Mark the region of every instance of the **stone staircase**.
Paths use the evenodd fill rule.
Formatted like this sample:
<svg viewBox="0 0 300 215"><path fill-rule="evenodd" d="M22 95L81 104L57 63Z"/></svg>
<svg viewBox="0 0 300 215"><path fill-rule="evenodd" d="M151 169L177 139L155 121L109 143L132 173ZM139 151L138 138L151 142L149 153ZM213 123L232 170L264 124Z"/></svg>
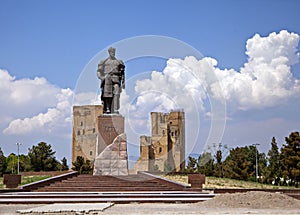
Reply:
<svg viewBox="0 0 300 215"><path fill-rule="evenodd" d="M79 175L59 181L57 181L46 186L40 187L31 191L40 192L118 192L151 191L177 191L184 190L184 186L177 185L160 179L141 174L134 174L136 175L118 176L101 176L83 175Z"/></svg>
<svg viewBox="0 0 300 215"><path fill-rule="evenodd" d="M20 189L13 192L0 192L0 203L31 204L70 203L91 203L110 202L119 203L142 202L162 202L167 203L188 202L186 203L204 201L213 198L214 194L197 189L193 189L189 186L174 182L146 172L138 172L138 174L122 176L102 176L80 175L76 172L70 172L65 174L46 179L23 186Z"/></svg>

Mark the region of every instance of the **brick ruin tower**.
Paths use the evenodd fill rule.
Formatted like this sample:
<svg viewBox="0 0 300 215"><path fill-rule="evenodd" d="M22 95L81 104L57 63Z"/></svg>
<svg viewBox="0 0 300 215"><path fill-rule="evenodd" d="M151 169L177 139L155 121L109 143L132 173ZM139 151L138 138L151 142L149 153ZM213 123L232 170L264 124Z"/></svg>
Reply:
<svg viewBox="0 0 300 215"><path fill-rule="evenodd" d="M177 172L184 171L185 163L185 116L183 111L173 111L169 113L153 112L151 114L151 136L140 136L140 157L134 166L134 172L141 171L148 171Z"/></svg>

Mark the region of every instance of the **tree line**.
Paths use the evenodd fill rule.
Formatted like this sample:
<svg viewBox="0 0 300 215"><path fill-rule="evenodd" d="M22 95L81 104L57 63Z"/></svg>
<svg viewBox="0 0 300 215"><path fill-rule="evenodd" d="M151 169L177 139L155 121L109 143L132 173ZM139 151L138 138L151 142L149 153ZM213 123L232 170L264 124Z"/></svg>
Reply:
<svg viewBox="0 0 300 215"><path fill-rule="evenodd" d="M188 157L188 162L186 168L186 172L191 173L200 173L209 176L221 177L240 180L253 181L257 181L268 184L279 185L299 186L300 178L300 139L299 132L292 132L289 136L285 138L285 142L279 150L275 137L272 138L269 151L266 153L259 152L255 144L249 146L239 147L228 149L227 145L218 144L214 144L210 149L203 153L198 158ZM228 154L226 157L223 155Z"/></svg>
<svg viewBox="0 0 300 215"><path fill-rule="evenodd" d="M222 177L232 179L251 181L257 181L268 184L281 185L299 186L300 176L300 137L299 132L292 132L289 136L285 138L285 142L279 150L275 137L272 138L269 151L266 153L259 152L255 144L253 145L228 149L229 148L221 143L217 144L213 144L211 148L201 154L198 158L188 157L188 162L186 168L186 173L200 173L209 176ZM50 145L41 141L38 145L28 149L28 154L19 156L20 164L19 168L21 172L34 171L58 171L69 170L65 156L60 162L55 158L55 154ZM5 173L17 173L18 156L12 153L7 157L5 157L0 147L0 177ZM92 163L79 156L73 164L72 169L82 174L91 174L93 169Z"/></svg>
<svg viewBox="0 0 300 215"><path fill-rule="evenodd" d="M20 172L37 171L35 172L44 171L61 171L68 170L69 168L67 163L67 159L65 157L60 161L56 159L55 154L56 153L51 147L51 145L44 142L40 142L35 147L35 145L28 149L28 155L21 154L19 157L19 168ZM0 147L0 176L6 173L9 174L16 174L18 170L18 157L16 154L12 153L7 157L4 156L3 152Z"/></svg>

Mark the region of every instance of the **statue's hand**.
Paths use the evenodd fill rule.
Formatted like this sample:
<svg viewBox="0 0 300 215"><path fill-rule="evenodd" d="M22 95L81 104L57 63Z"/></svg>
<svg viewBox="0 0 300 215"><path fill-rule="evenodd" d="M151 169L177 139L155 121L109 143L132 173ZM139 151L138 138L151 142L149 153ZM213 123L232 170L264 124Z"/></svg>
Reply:
<svg viewBox="0 0 300 215"><path fill-rule="evenodd" d="M125 84L122 84L122 89L125 89Z"/></svg>

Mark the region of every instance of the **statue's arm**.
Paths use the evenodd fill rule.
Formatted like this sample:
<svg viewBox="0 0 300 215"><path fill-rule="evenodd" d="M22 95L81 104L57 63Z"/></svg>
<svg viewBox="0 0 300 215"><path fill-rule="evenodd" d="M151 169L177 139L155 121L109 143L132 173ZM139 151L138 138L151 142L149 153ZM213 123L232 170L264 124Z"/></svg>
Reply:
<svg viewBox="0 0 300 215"><path fill-rule="evenodd" d="M104 74L104 66L105 60L102 60L98 65L97 73L97 77L101 80L103 80Z"/></svg>
<svg viewBox="0 0 300 215"><path fill-rule="evenodd" d="M122 88L125 89L125 65L123 61L121 61L120 65L120 69L121 83Z"/></svg>

